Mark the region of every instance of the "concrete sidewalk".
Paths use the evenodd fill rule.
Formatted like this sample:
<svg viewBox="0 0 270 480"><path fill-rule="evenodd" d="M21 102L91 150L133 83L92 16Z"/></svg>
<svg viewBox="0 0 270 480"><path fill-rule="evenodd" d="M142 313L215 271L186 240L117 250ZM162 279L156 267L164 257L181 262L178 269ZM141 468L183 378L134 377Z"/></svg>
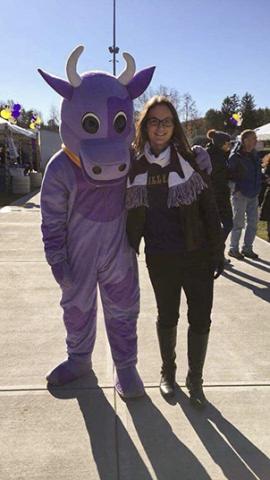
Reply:
<svg viewBox="0 0 270 480"><path fill-rule="evenodd" d="M262 240L256 239L255 249L260 255L260 261L235 261L216 282L212 329L205 370L205 391L210 403L203 414L190 408L184 383L187 368L186 355L186 304L183 296L178 334L177 356L179 389L175 401L169 404L159 395L159 379L160 361L155 330L156 307L142 254L139 259L142 302L138 326L139 348L139 370L146 386L145 398L124 403L115 393L113 386L113 367L100 307L98 319L98 335L93 358L94 372L89 377L63 388L46 389L45 373L65 357L65 333L61 318L62 314L59 304L60 292L45 261L40 233L40 218L39 195L35 194L22 206L5 207L0 212L1 315L0 322L1 347L0 352L0 480L90 480L94 479L111 480L270 480L270 439L269 435L270 415L270 307L269 273L270 269L270 245Z"/></svg>

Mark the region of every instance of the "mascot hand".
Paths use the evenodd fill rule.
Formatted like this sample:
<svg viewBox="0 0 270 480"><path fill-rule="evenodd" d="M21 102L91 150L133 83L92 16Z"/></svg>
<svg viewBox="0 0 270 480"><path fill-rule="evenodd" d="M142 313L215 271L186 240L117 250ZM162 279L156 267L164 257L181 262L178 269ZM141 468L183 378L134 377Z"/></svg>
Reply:
<svg viewBox="0 0 270 480"><path fill-rule="evenodd" d="M54 277L56 281L60 286L61 287L65 287L67 288L72 286L72 280L70 267L66 261L64 261L55 264L51 266L51 269Z"/></svg>
<svg viewBox="0 0 270 480"><path fill-rule="evenodd" d="M220 260L213 265L214 269L214 279L217 279L222 273L224 269L224 259L222 259Z"/></svg>
<svg viewBox="0 0 270 480"><path fill-rule="evenodd" d="M212 171L212 166L210 157L207 151L202 147L198 145L194 145L191 150L195 153L196 157L195 160L197 164L202 171L206 171L207 174L210 175Z"/></svg>

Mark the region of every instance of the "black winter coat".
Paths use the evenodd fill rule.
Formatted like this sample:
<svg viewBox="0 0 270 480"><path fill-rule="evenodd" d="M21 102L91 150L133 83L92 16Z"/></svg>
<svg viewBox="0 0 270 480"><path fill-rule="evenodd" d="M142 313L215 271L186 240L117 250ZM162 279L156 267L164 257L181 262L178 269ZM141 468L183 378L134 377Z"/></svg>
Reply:
<svg viewBox="0 0 270 480"><path fill-rule="evenodd" d="M263 175L263 181L265 188L261 207L260 220L270 222L270 165L268 165Z"/></svg>
<svg viewBox="0 0 270 480"><path fill-rule="evenodd" d="M212 188L211 181L208 175L198 169L196 163L191 162L193 168L200 173L208 187L204 189L198 197L196 201L189 205L183 205L179 206L179 214L183 223L185 246L188 253L203 248L207 245L205 252L210 261L216 263L223 260L224 256L224 245L222 232L216 203ZM142 206L128 210L127 223L127 234L130 245L139 254L139 246L144 233L144 229L146 217L146 206Z"/></svg>
<svg viewBox="0 0 270 480"><path fill-rule="evenodd" d="M230 198L230 190L228 185L229 179L229 174L227 162L228 158L228 154L227 154L217 147L212 143L208 144L206 149L210 157L212 165L212 170L211 177L214 193L217 200L221 200L225 198L228 199Z"/></svg>

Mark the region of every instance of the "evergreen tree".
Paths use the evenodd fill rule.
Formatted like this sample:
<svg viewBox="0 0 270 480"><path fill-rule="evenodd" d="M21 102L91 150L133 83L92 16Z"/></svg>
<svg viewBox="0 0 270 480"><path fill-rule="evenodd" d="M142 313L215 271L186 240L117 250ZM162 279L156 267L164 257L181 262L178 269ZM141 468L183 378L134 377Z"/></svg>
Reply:
<svg viewBox="0 0 270 480"><path fill-rule="evenodd" d="M205 117L205 123L206 131L210 130L208 129L224 130L224 121L222 112L218 110L212 109L210 109L206 112Z"/></svg>
<svg viewBox="0 0 270 480"><path fill-rule="evenodd" d="M243 118L242 129L242 130L249 129L253 129L257 127L257 122L255 106L255 102L254 98L250 93L246 92L241 101L241 109Z"/></svg>
<svg viewBox="0 0 270 480"><path fill-rule="evenodd" d="M224 127L230 134L234 133L236 129L236 125L233 124L230 119L234 113L236 113L240 108L240 101L238 95L234 94L231 96L226 96L222 103L221 110L223 117Z"/></svg>
<svg viewBox="0 0 270 480"><path fill-rule="evenodd" d="M259 127L265 124L270 123L270 108L259 108L255 110L256 120L256 127Z"/></svg>

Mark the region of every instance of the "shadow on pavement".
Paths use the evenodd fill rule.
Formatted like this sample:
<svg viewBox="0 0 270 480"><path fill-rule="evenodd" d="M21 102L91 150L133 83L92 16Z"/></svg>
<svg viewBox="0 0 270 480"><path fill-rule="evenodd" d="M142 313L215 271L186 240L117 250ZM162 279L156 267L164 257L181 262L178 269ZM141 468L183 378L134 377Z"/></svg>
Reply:
<svg viewBox="0 0 270 480"><path fill-rule="evenodd" d="M244 278L245 279L258 283L265 286L270 286L270 282L268 282L255 276L248 274L247 273L237 269L233 267L234 268L228 268L227 267L226 272L229 272L234 273Z"/></svg>
<svg viewBox="0 0 270 480"><path fill-rule="evenodd" d="M233 268L232 270L227 269L223 271L222 276L232 281L253 291L254 294L263 300L270 302L270 283L247 274L239 270ZM244 280L245 279L250 280L258 283L265 286L265 288L259 287ZM232 272L244 278L240 278L231 274Z"/></svg>
<svg viewBox="0 0 270 480"><path fill-rule="evenodd" d="M24 206L23 204L23 208L27 208L28 209L32 208L36 208L40 209L40 205L38 204L36 204L32 202L30 202L26 203Z"/></svg>
<svg viewBox="0 0 270 480"><path fill-rule="evenodd" d="M260 258L256 261L253 261L249 259L245 258L245 263L249 263L248 264L268 273L270 273L270 267L269 269L270 263L269 261ZM262 264L264 265L261 265Z"/></svg>
<svg viewBox="0 0 270 480"><path fill-rule="evenodd" d="M58 387L48 386L48 391L56 398L64 400L73 399L77 399L85 424L89 437L93 457L101 480L116 480L120 478L124 480L129 478L129 465L126 465L126 471L119 475L119 468L121 468L121 463L119 466L119 436L120 436L127 452L130 460L136 469L138 479L151 480L151 476L149 473L127 431L100 387L98 386L97 379L93 371L88 377L84 377L79 383L82 387L78 387L78 382L73 382L64 387ZM111 431L114 434L110 435Z"/></svg>
<svg viewBox="0 0 270 480"><path fill-rule="evenodd" d="M269 480L270 476L270 459L249 440L233 425L229 422L213 404L209 403L204 411L198 411L191 407L187 395L179 388L177 392L176 400L182 410L215 463L220 467L226 479L231 480Z"/></svg>
<svg viewBox="0 0 270 480"><path fill-rule="evenodd" d="M174 433L171 426L159 410L147 395L136 402L127 402L127 407L130 413L139 438L158 479L163 480L212 480L202 465L190 449L185 446L177 437ZM143 477L137 476L135 472L130 478L138 480Z"/></svg>

